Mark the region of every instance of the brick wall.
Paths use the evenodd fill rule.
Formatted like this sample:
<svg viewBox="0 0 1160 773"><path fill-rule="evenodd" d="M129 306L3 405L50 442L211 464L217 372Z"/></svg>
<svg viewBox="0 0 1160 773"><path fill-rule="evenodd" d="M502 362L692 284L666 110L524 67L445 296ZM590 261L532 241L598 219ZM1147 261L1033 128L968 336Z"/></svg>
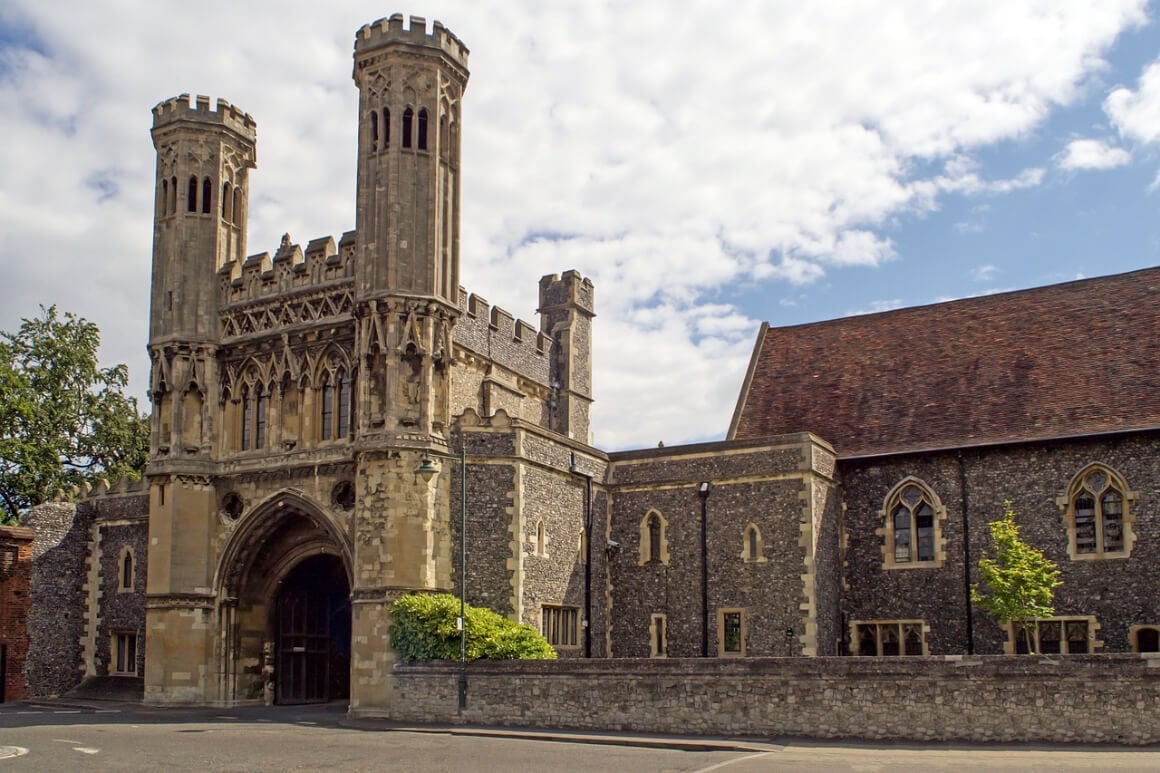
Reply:
<svg viewBox="0 0 1160 773"><path fill-rule="evenodd" d="M29 528L0 526L0 643L4 649L4 668L3 701L20 700L26 696L26 684L24 671L28 645L27 619L29 612L34 532Z"/></svg>
<svg viewBox="0 0 1160 773"><path fill-rule="evenodd" d="M1131 655L1040 658L1009 656L962 658L817 658L718 660L481 661L469 665L467 709L457 713L456 664L411 664L394 668L396 692L390 718L401 721L545 727L664 733L950 741L1154 744L1160 741L1160 659Z"/></svg>

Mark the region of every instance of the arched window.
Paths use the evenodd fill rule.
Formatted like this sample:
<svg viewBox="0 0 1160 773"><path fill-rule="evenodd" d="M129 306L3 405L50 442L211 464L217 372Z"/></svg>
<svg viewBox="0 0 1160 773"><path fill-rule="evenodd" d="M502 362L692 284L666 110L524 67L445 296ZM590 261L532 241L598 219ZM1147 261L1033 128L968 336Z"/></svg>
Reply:
<svg viewBox="0 0 1160 773"><path fill-rule="evenodd" d="M377 152L378 148L379 130L378 119L378 115L377 111L372 109L370 113L370 125L371 152Z"/></svg>
<svg viewBox="0 0 1160 773"><path fill-rule="evenodd" d="M221 201L221 213L222 219L226 222L233 222L231 208L232 200L230 183L228 181L223 183L223 187Z"/></svg>
<svg viewBox="0 0 1160 773"><path fill-rule="evenodd" d="M409 107L404 110L403 116L402 137L402 148L411 148L412 144L413 118L413 110Z"/></svg>
<svg viewBox="0 0 1160 773"><path fill-rule="evenodd" d="M420 108L418 115L418 127L417 146L419 150L428 150L428 114L426 108Z"/></svg>
<svg viewBox="0 0 1160 773"><path fill-rule="evenodd" d="M158 193L157 208L157 216L163 216L167 214L169 189L168 180L162 179L160 188Z"/></svg>
<svg viewBox="0 0 1160 773"><path fill-rule="evenodd" d="M749 523L745 530L743 540L743 549L741 555L742 559L747 562L765 562L763 539L759 528L755 524Z"/></svg>
<svg viewBox="0 0 1160 773"><path fill-rule="evenodd" d="M249 387L243 387L242 401L241 450L251 450L253 441L252 434L253 427L254 407L252 396Z"/></svg>
<svg viewBox="0 0 1160 773"><path fill-rule="evenodd" d="M198 182L196 176L191 176L187 188L187 212L197 212L197 204Z"/></svg>
<svg viewBox="0 0 1160 773"><path fill-rule="evenodd" d="M1153 626L1145 626L1137 627L1133 626L1132 632L1135 646L1134 651L1142 653L1153 653L1160 652L1160 628Z"/></svg>
<svg viewBox="0 0 1160 773"><path fill-rule="evenodd" d="M383 113L383 145L384 149L389 147L390 143L390 112L389 108L384 108Z"/></svg>
<svg viewBox="0 0 1160 773"><path fill-rule="evenodd" d="M334 427L334 387L330 379L329 374L323 375L323 383L321 389L321 440L332 440Z"/></svg>
<svg viewBox="0 0 1160 773"><path fill-rule="evenodd" d="M256 389L256 394L255 437L255 448L260 449L265 448L266 444L267 428L267 396L263 387L259 384Z"/></svg>
<svg viewBox="0 0 1160 773"><path fill-rule="evenodd" d="M1134 538L1132 527L1134 520L1130 505L1135 498L1121 477L1107 466L1092 463L1073 479L1064 502L1066 522L1069 528L1069 555L1074 559L1108 557L1128 557Z"/></svg>
<svg viewBox="0 0 1160 773"><path fill-rule="evenodd" d="M946 516L945 508L926 484L916 478L908 478L895 487L887 497L882 515L885 521L885 567L890 568L921 567L930 568L940 566L944 559L941 535L941 525Z"/></svg>
<svg viewBox="0 0 1160 773"><path fill-rule="evenodd" d="M168 212L172 215L176 213L177 200L177 179L175 175L171 178L168 205Z"/></svg>
<svg viewBox="0 0 1160 773"><path fill-rule="evenodd" d="M668 565L669 559L667 540L667 523L659 511L654 509L647 512L640 524L640 544L638 565L655 564Z"/></svg>
<svg viewBox="0 0 1160 773"><path fill-rule="evenodd" d="M338 439L348 437L351 420L351 376L342 370L338 375L339 381L337 414L338 412L337 435Z"/></svg>
<svg viewBox="0 0 1160 773"><path fill-rule="evenodd" d="M233 194L233 206L231 214L231 220L235 223L242 223L244 216L242 206L242 187L239 185L234 187Z"/></svg>
<svg viewBox="0 0 1160 773"><path fill-rule="evenodd" d="M203 179L202 192L202 214L208 214L211 212L211 204L212 184L210 179L207 177Z"/></svg>
<svg viewBox="0 0 1160 773"><path fill-rule="evenodd" d="M119 590L133 590L134 581L134 568L133 555L131 550L126 548L121 561L119 583Z"/></svg>

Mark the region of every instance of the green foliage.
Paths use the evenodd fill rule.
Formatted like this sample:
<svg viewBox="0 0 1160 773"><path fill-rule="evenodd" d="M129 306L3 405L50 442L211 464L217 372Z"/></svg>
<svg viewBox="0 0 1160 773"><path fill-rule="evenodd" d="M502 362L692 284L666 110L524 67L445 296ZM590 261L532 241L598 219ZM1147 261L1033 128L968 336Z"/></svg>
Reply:
<svg viewBox="0 0 1160 773"><path fill-rule="evenodd" d="M458 660L460 656L460 633L457 627L460 605L458 597L448 594L408 594L398 599L392 606L391 645L405 661L428 660ZM490 610L468 605L465 610L466 622L466 656L467 660L486 659L556 659L556 653L544 637L531 626L510 621Z"/></svg>
<svg viewBox="0 0 1160 773"><path fill-rule="evenodd" d="M1053 603L1054 591L1062 584L1056 564L1020 538L1011 501L1004 501L1004 517L990 523L990 531L995 557L983 556L978 565L981 582L971 586L971 600L985 610L1000 623L1027 622L1049 617L1054 613ZM1034 626L1022 626L1027 639L1028 651L1036 649L1029 635Z"/></svg>
<svg viewBox="0 0 1160 773"><path fill-rule="evenodd" d="M0 332L0 520L12 523L29 507L51 499L55 491L100 478L138 477L143 471L149 452L149 420L139 414L136 399L123 394L128 382L128 368L123 364L101 369L98 364L99 331L95 324L68 313L61 316L55 306L41 309L41 317L23 320L17 333Z"/></svg>

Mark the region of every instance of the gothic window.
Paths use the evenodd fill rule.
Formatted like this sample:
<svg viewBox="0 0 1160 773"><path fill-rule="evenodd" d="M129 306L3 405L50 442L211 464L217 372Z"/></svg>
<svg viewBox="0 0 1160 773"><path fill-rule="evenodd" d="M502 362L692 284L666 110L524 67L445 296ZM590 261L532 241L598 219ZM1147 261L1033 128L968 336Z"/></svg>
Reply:
<svg viewBox="0 0 1160 773"><path fill-rule="evenodd" d="M659 658L667 657L667 618L665 614L652 614L650 620L649 632L650 646L650 657Z"/></svg>
<svg viewBox="0 0 1160 773"><path fill-rule="evenodd" d="M916 656L926 654L925 633L925 626L922 620L909 620L893 621L855 621L852 625L855 651L858 656Z"/></svg>
<svg viewBox="0 0 1160 773"><path fill-rule="evenodd" d="M224 222L233 222L232 214L230 210L230 206L232 202L230 182L223 182L223 188L221 200L221 215Z"/></svg>
<svg viewBox="0 0 1160 773"><path fill-rule="evenodd" d="M171 216L176 213L177 183L177 176L171 177L168 200L168 212Z"/></svg>
<svg viewBox="0 0 1160 773"><path fill-rule="evenodd" d="M411 108L409 107L404 110L403 116L402 137L402 148L411 148L412 144L413 118L414 114Z"/></svg>
<svg viewBox="0 0 1160 773"><path fill-rule="evenodd" d="M744 561L754 563L762 563L766 561L764 554L763 543L763 539L759 528L754 524L750 523L745 530L743 540L743 548L741 556Z"/></svg>
<svg viewBox="0 0 1160 773"><path fill-rule="evenodd" d="M384 108L383 113L383 145L384 149L389 147L390 141L390 112L389 108Z"/></svg>
<svg viewBox="0 0 1160 773"><path fill-rule="evenodd" d="M370 118L371 152L377 152L378 148L379 130L378 119L378 115L377 111L372 109L370 113Z"/></svg>
<svg viewBox="0 0 1160 773"><path fill-rule="evenodd" d="M241 450L250 450L253 442L252 433L253 427L254 405L251 392L248 386L243 388L242 401Z"/></svg>
<svg viewBox="0 0 1160 773"><path fill-rule="evenodd" d="M1090 654L1094 648L1094 617L1057 617L1048 619L1031 622L1014 622L1008 625L1007 651L1017 654Z"/></svg>
<svg viewBox="0 0 1160 773"><path fill-rule="evenodd" d="M134 564L132 550L127 547L123 552L121 557L118 588L121 591L129 591L133 590L134 580Z"/></svg>
<svg viewBox="0 0 1160 773"><path fill-rule="evenodd" d="M254 435L255 441L255 448L260 449L265 448L267 435L267 396L262 386L258 385L256 389L255 409L256 413L254 421L255 421Z"/></svg>
<svg viewBox="0 0 1160 773"><path fill-rule="evenodd" d="M198 182L196 176L191 176L187 188L187 212L197 212L197 204Z"/></svg>
<svg viewBox="0 0 1160 773"><path fill-rule="evenodd" d="M163 179L158 193L157 206L157 214L159 217L164 216L168 213L167 209L168 205L169 186L167 180Z"/></svg>
<svg viewBox="0 0 1160 773"><path fill-rule="evenodd" d="M639 552L638 565L654 564L669 565L669 556L667 540L667 522L658 510L653 509L648 511L640 523L639 530Z"/></svg>
<svg viewBox="0 0 1160 773"><path fill-rule="evenodd" d="M339 375L338 402L337 410L338 414L337 438L344 438L348 436L351 419L351 380L349 374L342 370Z"/></svg>
<svg viewBox="0 0 1160 773"><path fill-rule="evenodd" d="M1134 537L1131 529L1134 518L1130 511L1130 503L1136 497L1116 473L1106 466L1094 464L1089 466L1073 479L1066 498L1060 505L1066 507L1065 520L1069 529L1069 555L1073 560L1106 557L1128 557Z"/></svg>
<svg viewBox="0 0 1160 773"><path fill-rule="evenodd" d="M235 186L233 190L233 207L232 209L231 218L234 223L241 223L243 219L242 204L242 190L240 186Z"/></svg>
<svg viewBox="0 0 1160 773"><path fill-rule="evenodd" d="M420 108L418 115L417 140L417 146L419 150L428 150L428 111L424 108Z"/></svg>
<svg viewBox="0 0 1160 773"><path fill-rule="evenodd" d="M323 382L321 390L321 440L332 440L334 424L334 395L335 389L329 378L329 374L323 376Z"/></svg>
<svg viewBox="0 0 1160 773"><path fill-rule="evenodd" d="M203 180L202 191L202 214L208 214L211 212L211 202L212 184L210 179L207 177Z"/></svg>
<svg viewBox="0 0 1160 773"><path fill-rule="evenodd" d="M932 568L941 566L944 559L942 544L941 527L946 517L945 508L926 484L915 478L907 478L894 488L887 497L882 515L884 522L884 564L886 568Z"/></svg>
<svg viewBox="0 0 1160 773"><path fill-rule="evenodd" d="M745 620L744 610L739 608L718 610L717 622L718 626L718 657L744 657L746 648L747 628Z"/></svg>

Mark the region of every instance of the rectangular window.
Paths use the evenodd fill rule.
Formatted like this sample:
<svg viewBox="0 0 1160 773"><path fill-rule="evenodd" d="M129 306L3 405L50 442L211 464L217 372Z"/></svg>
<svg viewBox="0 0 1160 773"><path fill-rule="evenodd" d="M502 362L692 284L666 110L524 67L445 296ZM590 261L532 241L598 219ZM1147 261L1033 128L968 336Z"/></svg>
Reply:
<svg viewBox="0 0 1160 773"><path fill-rule="evenodd" d="M743 609L735 608L731 609L719 609L718 614L718 657L741 657L745 656L746 637L747 633Z"/></svg>
<svg viewBox="0 0 1160 773"><path fill-rule="evenodd" d="M854 623L854 648L858 656L920 656L925 654L924 624L920 619L909 621L870 621Z"/></svg>
<svg viewBox="0 0 1160 773"><path fill-rule="evenodd" d="M578 633L579 609L574 607L550 606L542 606L541 615L542 633L551 645L558 647L573 647L578 646Z"/></svg>
<svg viewBox="0 0 1160 773"><path fill-rule="evenodd" d="M136 675L137 669L137 633L123 632L112 634L114 654L113 661L114 667L113 671L117 674L127 674Z"/></svg>
<svg viewBox="0 0 1160 773"><path fill-rule="evenodd" d="M652 614L650 621L650 657L667 657L667 617L663 614Z"/></svg>
<svg viewBox="0 0 1160 773"><path fill-rule="evenodd" d="M1028 654L1033 651L1039 654L1087 654L1092 652L1092 618L1053 618L1032 623L1011 623L1009 630L1011 651L1017 654Z"/></svg>

